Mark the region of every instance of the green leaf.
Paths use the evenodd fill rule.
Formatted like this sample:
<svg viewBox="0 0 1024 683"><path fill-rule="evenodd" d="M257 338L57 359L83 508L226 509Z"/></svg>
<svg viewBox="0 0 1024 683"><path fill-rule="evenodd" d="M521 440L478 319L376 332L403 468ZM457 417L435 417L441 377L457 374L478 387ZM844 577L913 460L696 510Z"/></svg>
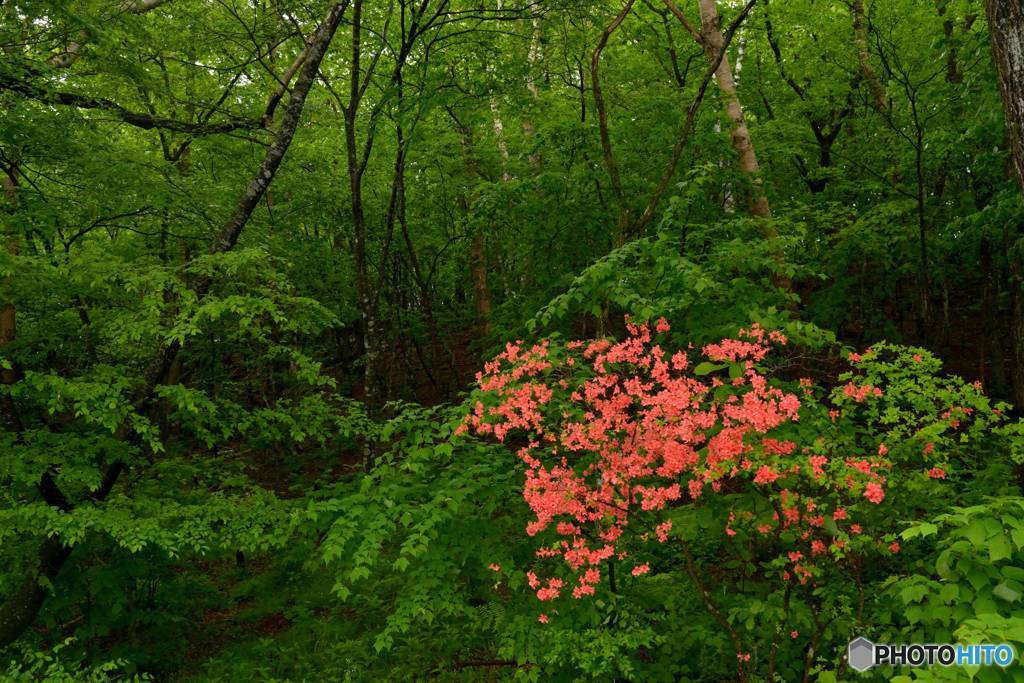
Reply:
<svg viewBox="0 0 1024 683"><path fill-rule="evenodd" d="M715 364L706 361L699 364L694 368L693 373L698 376L703 376L722 369L727 366L724 364Z"/></svg>

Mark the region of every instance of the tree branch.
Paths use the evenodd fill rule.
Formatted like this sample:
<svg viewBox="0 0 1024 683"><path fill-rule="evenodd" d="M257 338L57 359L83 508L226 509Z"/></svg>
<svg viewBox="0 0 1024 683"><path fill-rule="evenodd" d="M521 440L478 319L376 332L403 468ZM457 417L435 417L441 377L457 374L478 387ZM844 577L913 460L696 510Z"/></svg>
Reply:
<svg viewBox="0 0 1024 683"><path fill-rule="evenodd" d="M680 9L676 6L672 0L662 0L671 13L678 19L685 29L694 39L699 45L704 46L704 38L692 25L687 19Z"/></svg>
<svg viewBox="0 0 1024 683"><path fill-rule="evenodd" d="M196 123L157 116L152 114L132 111L111 100L62 91L53 92L25 81L5 78L0 80L0 91L7 90L46 104L67 106L83 109L106 111L112 114L119 120L132 126L148 130L155 129L169 130L194 135L206 135L230 132L241 129L258 129L262 127L261 120L231 116L225 121L217 123Z"/></svg>
<svg viewBox="0 0 1024 683"><path fill-rule="evenodd" d="M591 83L599 125L600 137L604 159L611 181L613 191L620 211L619 222L619 235L616 240L618 242L624 233L629 221L629 213L620 173L611 144L605 103L600 83L599 70L601 55L614 31L620 26L633 7L635 0L629 0L602 33L592 53L591 62Z"/></svg>
<svg viewBox="0 0 1024 683"><path fill-rule="evenodd" d="M738 664L738 676L737 680L745 682L747 679L743 660L739 659L740 655L744 654L742 642L736 630L723 615L709 594L700 578L696 565L688 545L685 540L681 540L681 544L685 561L687 572L693 582L699 596L709 613L722 627L732 640L737 654Z"/></svg>

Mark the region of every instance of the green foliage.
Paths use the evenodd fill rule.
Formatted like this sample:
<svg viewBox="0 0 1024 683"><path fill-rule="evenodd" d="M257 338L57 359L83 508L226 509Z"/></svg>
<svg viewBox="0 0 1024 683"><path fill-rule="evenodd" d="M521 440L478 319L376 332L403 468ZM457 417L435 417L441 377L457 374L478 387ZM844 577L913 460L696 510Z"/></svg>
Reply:
<svg viewBox="0 0 1024 683"><path fill-rule="evenodd" d="M916 543L925 546L911 568L919 573L909 576L895 576L884 584L883 600L892 603L894 622L890 636L921 642L1010 643L1018 652L1024 643L1024 621L1019 617L1024 575L1024 531L1021 514L1024 509L1024 499L1017 497L986 498L983 503L963 508L909 525L901 536L906 539L922 539ZM913 676L902 676L898 680L960 680L955 673L936 668L925 672L915 672ZM1011 672L968 667L965 672L982 681L1013 680Z"/></svg>
<svg viewBox="0 0 1024 683"><path fill-rule="evenodd" d="M47 652L24 652L18 661L13 661L4 673L4 679L13 683L42 680L54 683L74 683L78 682L105 683L116 681L140 682L153 680L145 675L124 675L123 671L129 663L124 660L114 660L94 666L84 668L79 664L63 660L62 651L74 642L72 638L56 645Z"/></svg>
<svg viewBox="0 0 1024 683"><path fill-rule="evenodd" d="M41 608L0 660L4 680L444 680L449 681L732 680L738 664L724 618L750 648L750 671L764 680L850 680L840 658L848 637L1023 642L1020 610L1024 594L1024 425L1012 403L1024 403L1023 206L1013 167L987 23L978 2L792 0L756 3L726 53L760 172L740 172L728 96L711 79L651 221L631 229L661 180L707 66L706 51L663 3L634 2L592 69L595 44L624 5L610 2L360 2L360 47L354 46L355 2L347 6L280 167L230 250L211 249L279 131L297 81L291 70L328 7L326 3L200 3L183 0L0 1L0 573L0 615L26 588L45 587ZM733 509L772 516L763 496L741 490L671 508L672 542L653 551L649 576L619 570L613 591L563 608L545 625L524 578L536 548L522 534L529 517L513 449L452 435L478 396L466 391L482 360L515 339L617 337L625 313L640 321L669 318L673 344L714 342L755 321L792 342L770 368L785 390L799 393L805 411L783 436L835 459L867 460L887 448L885 508L861 499L848 507L878 534L840 535L812 585L779 583L779 551L799 537L724 532ZM47 538L71 552L56 571L37 573ZM708 361L694 367L697 377L741 378L742 366ZM721 619L708 610L680 550L685 541ZM875 672L899 680L952 680L964 671ZM882 390L862 403L843 389L850 383ZM692 27L702 27L696 3L675 2ZM863 44L850 14L863 4ZM750 211L761 191L772 216ZM719 1L723 27L739 8ZM997 670L965 674L1000 681Z"/></svg>

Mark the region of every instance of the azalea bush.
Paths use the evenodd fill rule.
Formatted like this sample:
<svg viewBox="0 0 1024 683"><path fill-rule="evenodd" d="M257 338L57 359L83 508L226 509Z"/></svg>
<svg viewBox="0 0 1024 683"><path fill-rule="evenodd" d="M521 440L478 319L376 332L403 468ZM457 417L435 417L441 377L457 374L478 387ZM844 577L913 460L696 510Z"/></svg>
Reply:
<svg viewBox="0 0 1024 683"><path fill-rule="evenodd" d="M522 530L534 549L524 565L510 568L496 559L488 566L497 574L520 573L535 599L533 610L539 627L557 629L559 618L577 622L582 600L607 605L660 575L686 582L701 609L725 635L733 676L780 675L786 680L818 670L842 670L841 649L856 629L866 628L865 605L873 599L870 586L899 564L903 523L970 494L972 481L988 477L1007 460L990 457L1013 448L1001 405L993 405L979 387L941 374L939 361L923 350L883 344L847 356L846 366L830 377L806 377L792 371L800 350L788 348L786 335L754 324L717 343L698 348L673 340L667 320L654 323L627 322L627 338L509 344L477 376L478 387L456 432L462 440L471 435L503 444L522 473L522 497L529 511ZM647 615L658 630L664 615ZM647 648L664 640L653 636Z"/></svg>

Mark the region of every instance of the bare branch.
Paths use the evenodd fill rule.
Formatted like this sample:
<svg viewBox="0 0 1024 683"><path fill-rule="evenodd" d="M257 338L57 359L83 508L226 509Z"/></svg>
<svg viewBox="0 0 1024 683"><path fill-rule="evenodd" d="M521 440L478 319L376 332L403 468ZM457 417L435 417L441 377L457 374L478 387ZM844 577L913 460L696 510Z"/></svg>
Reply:
<svg viewBox="0 0 1024 683"><path fill-rule="evenodd" d="M621 24L632 9L635 0L627 0L621 11L617 14L609 25L603 31L592 53L591 62L591 83L599 124L600 136L605 164L608 170L615 196L620 209L619 224L619 234L617 241L623 234L629 220L624 191L618 166L616 162L611 144L605 103L600 83L599 71L601 55L607 44L610 37Z"/></svg>
<svg viewBox="0 0 1024 683"><path fill-rule="evenodd" d="M699 45L704 46L704 38L692 25L687 19L680 9L676 6L672 0L662 0L671 13L676 17L686 30L694 39Z"/></svg>

